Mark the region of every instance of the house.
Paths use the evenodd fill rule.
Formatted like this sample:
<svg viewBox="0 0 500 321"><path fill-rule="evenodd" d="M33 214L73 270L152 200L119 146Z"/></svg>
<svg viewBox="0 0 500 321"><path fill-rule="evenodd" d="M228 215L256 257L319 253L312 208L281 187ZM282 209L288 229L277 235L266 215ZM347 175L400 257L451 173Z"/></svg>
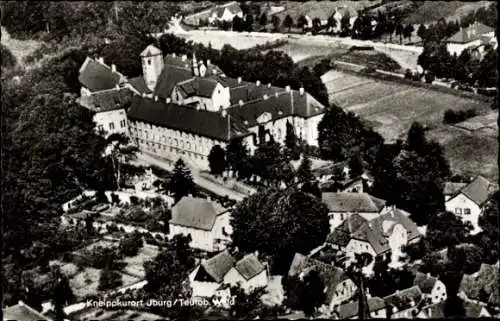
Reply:
<svg viewBox="0 0 500 321"><path fill-rule="evenodd" d="M396 208L391 207L371 220L366 219L357 213L348 216L327 238L326 243L331 244L333 248L343 250L353 260L354 254L369 253L374 258L379 257L383 259L390 255L393 263L397 263L402 252L402 248L406 245L416 242L420 239L421 235L415 223L409 218L407 213ZM374 261L366 268L369 272L373 267Z"/></svg>
<svg viewBox="0 0 500 321"><path fill-rule="evenodd" d="M361 176L360 176L349 179L347 179L340 181L329 181L323 182L319 184L320 190L326 192L335 192L358 193L363 193L364 181Z"/></svg>
<svg viewBox="0 0 500 321"><path fill-rule="evenodd" d="M109 66L105 64L103 58L94 59L87 57L79 70L79 75L78 79L81 85L81 96L88 96L96 92L112 89L126 81L126 77L117 71L115 65L113 64Z"/></svg>
<svg viewBox="0 0 500 321"><path fill-rule="evenodd" d="M239 286L247 292L258 287L263 287L267 286L268 280L267 270L264 264L260 262L255 254L250 254L245 256L240 260L238 260L226 250L225 250L208 259L204 260L189 274L189 282L192 289L192 297L211 297L216 296L222 298L228 298L228 286Z"/></svg>
<svg viewBox="0 0 500 321"><path fill-rule="evenodd" d="M469 222L472 224L473 228L472 234L476 234L481 231L478 221L480 215L483 207L489 198L492 192L493 186L487 179L481 176L477 176L473 181L462 188L453 195L449 196L445 203L446 210L453 213L465 222Z"/></svg>
<svg viewBox="0 0 500 321"><path fill-rule="evenodd" d="M107 136L114 134L121 134L128 135L129 132L126 111L130 104L133 94L133 93L129 88L117 86L114 88L100 91L87 95L81 96L78 101L80 105L90 110L94 113L93 120L96 124L96 129L98 133L103 133Z"/></svg>
<svg viewBox="0 0 500 321"><path fill-rule="evenodd" d="M444 302L447 298L446 286L438 279L428 274L417 272L413 285L418 286L421 291L424 298L431 300L432 304L436 304L442 302Z"/></svg>
<svg viewBox="0 0 500 321"><path fill-rule="evenodd" d="M22 301L19 301L18 304L9 307L3 308L3 320L15 320L32 321L36 321L45 320L50 321L53 319L50 319L26 304Z"/></svg>
<svg viewBox="0 0 500 321"><path fill-rule="evenodd" d="M232 267L224 277L224 283L233 286L239 285L245 292L250 293L254 289L267 286L268 282L268 276L266 266L260 262L255 254L252 253L245 256Z"/></svg>
<svg viewBox="0 0 500 321"><path fill-rule="evenodd" d="M422 300L423 296L418 286L413 286L413 287L399 291L399 290L392 294L383 298L385 302L388 309L387 313L389 318L413 318L417 315L419 311L418 307Z"/></svg>
<svg viewBox="0 0 500 321"><path fill-rule="evenodd" d="M447 40L447 48L449 52L453 55L455 53L459 56L466 48L476 47L482 44L490 43L492 38L495 38L495 29L480 23L476 22L471 25L465 28L461 28L461 30L456 33Z"/></svg>
<svg viewBox="0 0 500 321"><path fill-rule="evenodd" d="M367 300L369 308L370 318L387 318L387 313L385 304L384 300L378 297L369 297ZM355 300L357 301L352 301L341 305L336 309L339 319L358 319L359 307L359 301Z"/></svg>
<svg viewBox="0 0 500 321"><path fill-rule="evenodd" d="M339 268L308 257L297 252L294 257L288 273L289 276L296 276L302 278L313 270L318 271L325 285L325 289L326 297L325 304L331 312L337 306L350 299L355 295L357 287L351 279L347 277L347 276L343 270Z"/></svg>
<svg viewBox="0 0 500 321"><path fill-rule="evenodd" d="M330 229L332 232L348 217L355 213L367 220L371 220L380 215L385 206L386 201L372 196L366 193L336 192L322 192L322 202L327 205L329 211L330 225Z"/></svg>
<svg viewBox="0 0 500 321"><path fill-rule="evenodd" d="M307 21L307 25L309 29L313 27L313 20L318 19L320 20L321 24L321 26L326 26L330 17L331 16L336 12L335 8L331 7L320 7L322 8L317 8L312 10L308 12L304 15Z"/></svg>
<svg viewBox="0 0 500 321"><path fill-rule="evenodd" d="M456 195L460 192L460 190L467 186L467 183L457 182L445 182L444 186L443 193L445 197L445 202L449 200L452 197Z"/></svg>
<svg viewBox="0 0 500 321"><path fill-rule="evenodd" d="M489 318L492 316L491 315L486 308L486 306L482 304L474 302L466 301L465 303L464 301L465 317L468 318Z"/></svg>
<svg viewBox="0 0 500 321"><path fill-rule="evenodd" d="M208 23L213 23L223 21L228 22L232 22L235 16L238 16L239 18L243 18L243 12L240 7L238 3L234 1L223 5L218 5L210 11L208 19Z"/></svg>
<svg viewBox="0 0 500 321"><path fill-rule="evenodd" d="M464 274L460 284L458 294L463 300L467 301L487 303L493 306L500 307L500 292L498 284L500 283L498 261L496 265L482 264L479 271L472 275Z"/></svg>
<svg viewBox="0 0 500 321"><path fill-rule="evenodd" d="M132 99L127 115L130 136L141 150L158 156L175 160L181 157L190 164L201 169L208 169L208 154L214 145L226 146L233 139L243 139L252 155L257 145L268 140L272 137L279 142L285 138L287 122L292 124L298 137L310 145L318 146L318 125L324 114L325 108L302 88L293 91L289 86L282 88L263 84L259 81L253 83L226 77L219 68L208 61L204 64L198 61L194 54L192 60L188 60L186 56L169 55L163 58L160 50L153 46L148 46L141 55L143 66L143 78L135 78L126 84L136 95Z"/></svg>
<svg viewBox="0 0 500 321"><path fill-rule="evenodd" d="M232 229L230 223L230 211L217 203L206 199L189 196L185 196L176 204L172 208L172 217L169 222L170 234L173 235L179 234L186 235L191 235L192 240L190 244L191 247L210 252L215 252L225 249L227 243L231 241Z"/></svg>

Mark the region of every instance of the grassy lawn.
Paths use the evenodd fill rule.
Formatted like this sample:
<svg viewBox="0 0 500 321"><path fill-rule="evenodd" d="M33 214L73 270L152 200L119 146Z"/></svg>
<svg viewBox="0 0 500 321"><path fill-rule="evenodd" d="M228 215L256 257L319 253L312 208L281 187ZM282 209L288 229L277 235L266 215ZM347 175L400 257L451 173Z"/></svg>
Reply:
<svg viewBox="0 0 500 321"><path fill-rule="evenodd" d="M492 112L488 103L418 87L402 84L375 80L365 77L333 70L323 76L330 96L331 101L345 109L354 112L367 121L388 141L404 137L413 122L418 121L430 127L429 137L439 142L443 147L453 172L471 175L481 174L491 179L496 179L498 172L496 165L496 158L498 147L496 136L498 132L496 125L497 112ZM451 126L442 124L444 111L448 109L459 110L465 110L470 108L475 109L479 115L462 123Z"/></svg>
<svg viewBox="0 0 500 321"><path fill-rule="evenodd" d="M434 23L438 21L439 19L444 18L451 20L456 20L465 15L476 10L477 8L488 5L491 1L464 2L466 1L423 1L414 12L404 19L403 23L423 24Z"/></svg>
<svg viewBox="0 0 500 321"><path fill-rule="evenodd" d="M378 52L374 50L352 50L342 55L335 60L339 61L362 65L382 70L394 72L401 72L401 66L394 60L383 53Z"/></svg>
<svg viewBox="0 0 500 321"><path fill-rule="evenodd" d="M152 260L157 256L159 250L155 247L147 245L144 245L136 256L132 257L126 257L124 261L127 265L123 271L128 274L135 276L139 278L145 278L145 271L143 265L145 261Z"/></svg>
<svg viewBox="0 0 500 321"><path fill-rule="evenodd" d="M247 49L283 38L286 36L271 33L261 36L253 35L255 34L250 35L243 33L237 33L214 30L193 30L186 34L179 34L178 36L182 37L188 40L191 40L195 43L200 43L206 46L211 45L215 49L220 50L225 44L229 44L236 49L241 50Z"/></svg>

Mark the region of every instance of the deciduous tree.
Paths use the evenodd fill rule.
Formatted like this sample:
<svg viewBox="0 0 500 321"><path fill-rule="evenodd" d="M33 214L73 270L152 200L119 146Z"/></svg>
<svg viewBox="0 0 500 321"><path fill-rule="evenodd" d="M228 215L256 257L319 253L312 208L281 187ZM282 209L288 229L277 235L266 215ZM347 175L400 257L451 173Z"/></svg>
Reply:
<svg viewBox="0 0 500 321"><path fill-rule="evenodd" d="M215 175L221 175L227 167L226 158L225 152L220 145L214 145L211 150L208 156L209 165L211 173Z"/></svg>

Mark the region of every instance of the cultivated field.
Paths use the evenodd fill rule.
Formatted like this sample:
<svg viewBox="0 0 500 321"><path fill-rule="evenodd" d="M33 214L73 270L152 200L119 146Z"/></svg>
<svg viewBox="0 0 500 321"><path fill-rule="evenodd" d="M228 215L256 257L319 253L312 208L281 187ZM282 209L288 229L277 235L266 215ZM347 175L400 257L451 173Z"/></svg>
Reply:
<svg viewBox="0 0 500 321"><path fill-rule="evenodd" d="M413 122L418 121L430 127L429 136L441 143L449 160L453 171L459 173L480 173L490 178L496 178L498 174L496 166L497 140L496 113L491 113L490 104L476 100L414 86L391 82L382 81L339 71L331 71L322 76L330 96L330 101L343 108L359 115L369 123L388 141L404 137ZM473 108L481 115L465 122L451 126L442 124L445 109L463 110Z"/></svg>
<svg viewBox="0 0 500 321"><path fill-rule="evenodd" d="M426 1L418 4L421 4L408 17L404 19L403 23L424 24L434 23L443 18L450 20L456 20L481 7L488 5L493 2L487 1L468 2L462 1Z"/></svg>
<svg viewBox="0 0 500 321"><path fill-rule="evenodd" d="M428 132L428 137L437 141L443 146L447 157L454 172L472 176L480 174L492 180L496 180L499 174L497 164L498 143L497 139L498 131L496 124L496 119L498 116L498 112L491 112L486 116L479 116L454 126L442 126ZM474 130L466 130L460 127L478 128ZM480 128L476 125L480 123L484 126Z"/></svg>

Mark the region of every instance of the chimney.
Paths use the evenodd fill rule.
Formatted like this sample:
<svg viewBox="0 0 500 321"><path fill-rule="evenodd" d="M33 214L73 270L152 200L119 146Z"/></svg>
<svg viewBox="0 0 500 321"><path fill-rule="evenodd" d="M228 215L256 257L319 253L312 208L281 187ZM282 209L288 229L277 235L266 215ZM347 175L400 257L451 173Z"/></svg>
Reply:
<svg viewBox="0 0 500 321"><path fill-rule="evenodd" d="M182 59L181 57L182 61L186 61L187 59L187 55L183 54L185 55L182 55Z"/></svg>
<svg viewBox="0 0 500 321"><path fill-rule="evenodd" d="M300 95L303 95L304 93L304 88L302 87L300 87L299 92Z"/></svg>
<svg viewBox="0 0 500 321"><path fill-rule="evenodd" d="M111 70L112 72L116 72L116 65L115 64L111 64Z"/></svg>
<svg viewBox="0 0 500 321"><path fill-rule="evenodd" d="M430 275L432 274L428 273L425 275L429 278L432 276Z"/></svg>
<svg viewBox="0 0 500 321"><path fill-rule="evenodd" d="M261 84L260 80L257 80L256 82L256 86L260 86Z"/></svg>
<svg viewBox="0 0 500 321"><path fill-rule="evenodd" d="M166 102L168 103L171 103L171 98L166 98Z"/></svg>
<svg viewBox="0 0 500 321"><path fill-rule="evenodd" d="M121 87L117 84L115 87L116 90L119 90L120 88Z"/></svg>
<svg viewBox="0 0 500 321"><path fill-rule="evenodd" d="M154 101L157 102L158 100L158 96L155 95L154 97Z"/></svg>
<svg viewBox="0 0 500 321"><path fill-rule="evenodd" d="M283 111L279 110L278 113L278 115L282 115L283 113Z"/></svg>
<svg viewBox="0 0 500 321"><path fill-rule="evenodd" d="M223 112L221 113L222 117L226 118L227 116L227 112L225 109L221 111Z"/></svg>
<svg viewBox="0 0 500 321"><path fill-rule="evenodd" d="M269 88L271 88L271 83L270 83L266 86Z"/></svg>
<svg viewBox="0 0 500 321"><path fill-rule="evenodd" d="M291 87L287 85L285 88L286 90L286 92L290 92L291 88Z"/></svg>
<svg viewBox="0 0 500 321"><path fill-rule="evenodd" d="M208 58L206 62L208 67L209 66L211 65L211 60L209 59Z"/></svg>
<svg viewBox="0 0 500 321"><path fill-rule="evenodd" d="M243 100L239 100L239 102L238 102L240 106L243 106L244 104Z"/></svg>
<svg viewBox="0 0 500 321"><path fill-rule="evenodd" d="M217 70L216 69L212 69L212 72L215 76L217 74Z"/></svg>
<svg viewBox="0 0 500 321"><path fill-rule="evenodd" d="M176 53L172 53L172 57L176 58Z"/></svg>
<svg viewBox="0 0 500 321"><path fill-rule="evenodd" d="M264 94L263 97L264 100L267 100L269 98L267 94Z"/></svg>
<svg viewBox="0 0 500 321"><path fill-rule="evenodd" d="M99 63L104 64L104 60L103 57L99 57L98 60Z"/></svg>
<svg viewBox="0 0 500 321"><path fill-rule="evenodd" d="M275 91L275 97L277 98L279 96L277 91L276 93Z"/></svg>
<svg viewBox="0 0 500 321"><path fill-rule="evenodd" d="M238 84L241 84L242 80L242 77L239 77L237 78Z"/></svg>
<svg viewBox="0 0 500 321"><path fill-rule="evenodd" d="M413 308L415 306L415 302L416 301L412 300L411 299L410 304Z"/></svg>
<svg viewBox="0 0 500 321"><path fill-rule="evenodd" d="M246 120L244 120L244 125L248 125L248 121Z"/></svg>
<svg viewBox="0 0 500 321"><path fill-rule="evenodd" d="M146 97L146 93L143 92L142 95L143 99L144 98Z"/></svg>

